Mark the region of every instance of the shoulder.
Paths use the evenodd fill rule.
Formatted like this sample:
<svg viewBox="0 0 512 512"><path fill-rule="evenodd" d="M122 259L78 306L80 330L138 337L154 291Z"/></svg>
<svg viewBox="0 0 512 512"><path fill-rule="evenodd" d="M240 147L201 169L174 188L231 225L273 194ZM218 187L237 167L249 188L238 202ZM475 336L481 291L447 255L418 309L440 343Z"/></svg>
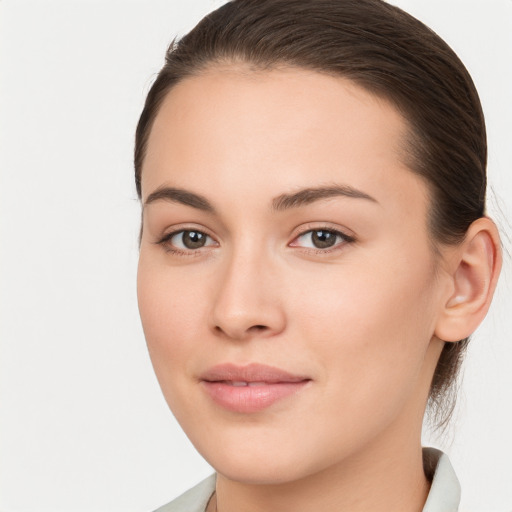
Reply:
<svg viewBox="0 0 512 512"><path fill-rule="evenodd" d="M213 474L169 503L157 509L153 512L204 512L207 504L211 496L215 490L216 476L217 475Z"/></svg>

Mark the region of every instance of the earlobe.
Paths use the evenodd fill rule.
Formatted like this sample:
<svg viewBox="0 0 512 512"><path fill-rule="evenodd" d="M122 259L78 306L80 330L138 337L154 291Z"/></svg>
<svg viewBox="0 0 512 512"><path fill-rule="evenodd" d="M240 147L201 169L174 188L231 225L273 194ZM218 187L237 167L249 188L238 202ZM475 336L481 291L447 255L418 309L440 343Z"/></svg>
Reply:
<svg viewBox="0 0 512 512"><path fill-rule="evenodd" d="M454 262L449 276L452 287L452 292L444 304L436 327L435 335L443 341L456 342L469 336L474 332L485 316L489 308L494 292L501 267L501 251L498 231L493 221L485 216L473 222L469 228L465 240L454 250Z"/></svg>

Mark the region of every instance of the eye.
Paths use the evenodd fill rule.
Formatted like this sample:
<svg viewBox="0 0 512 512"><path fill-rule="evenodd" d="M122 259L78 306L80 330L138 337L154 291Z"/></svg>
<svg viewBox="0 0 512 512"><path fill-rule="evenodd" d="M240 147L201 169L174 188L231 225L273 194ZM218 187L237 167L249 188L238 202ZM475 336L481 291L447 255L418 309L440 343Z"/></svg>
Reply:
<svg viewBox="0 0 512 512"><path fill-rule="evenodd" d="M337 246L343 243L354 241L354 238L347 235L339 231L330 229L314 229L305 232L296 238L290 245L296 247L301 247L313 249L329 249Z"/></svg>
<svg viewBox="0 0 512 512"><path fill-rule="evenodd" d="M217 244L209 235L197 230L182 230L167 234L167 235L157 243L165 245L170 252L179 252L192 251Z"/></svg>

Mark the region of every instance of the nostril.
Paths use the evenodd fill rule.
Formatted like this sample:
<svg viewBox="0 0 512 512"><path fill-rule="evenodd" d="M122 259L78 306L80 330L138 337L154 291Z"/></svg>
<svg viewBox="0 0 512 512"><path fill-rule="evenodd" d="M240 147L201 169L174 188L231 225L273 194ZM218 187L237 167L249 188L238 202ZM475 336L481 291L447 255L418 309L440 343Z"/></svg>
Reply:
<svg viewBox="0 0 512 512"><path fill-rule="evenodd" d="M261 324L251 325L249 328L243 328L239 330L236 326L229 327L225 328L221 325L217 325L214 327L215 331L219 334L223 334L235 339L242 339L253 334L267 332L270 328L268 326Z"/></svg>

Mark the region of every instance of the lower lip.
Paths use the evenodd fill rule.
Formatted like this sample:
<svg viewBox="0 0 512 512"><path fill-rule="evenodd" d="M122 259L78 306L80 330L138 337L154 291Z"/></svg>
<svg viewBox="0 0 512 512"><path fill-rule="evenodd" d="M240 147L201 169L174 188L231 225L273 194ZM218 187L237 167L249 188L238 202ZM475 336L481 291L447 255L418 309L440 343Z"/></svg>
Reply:
<svg viewBox="0 0 512 512"><path fill-rule="evenodd" d="M217 382L201 381L206 391L215 403L230 411L242 413L252 413L261 411L269 407L275 403L298 392L308 384L308 380L297 382L270 383L256 386L235 386L222 382Z"/></svg>

